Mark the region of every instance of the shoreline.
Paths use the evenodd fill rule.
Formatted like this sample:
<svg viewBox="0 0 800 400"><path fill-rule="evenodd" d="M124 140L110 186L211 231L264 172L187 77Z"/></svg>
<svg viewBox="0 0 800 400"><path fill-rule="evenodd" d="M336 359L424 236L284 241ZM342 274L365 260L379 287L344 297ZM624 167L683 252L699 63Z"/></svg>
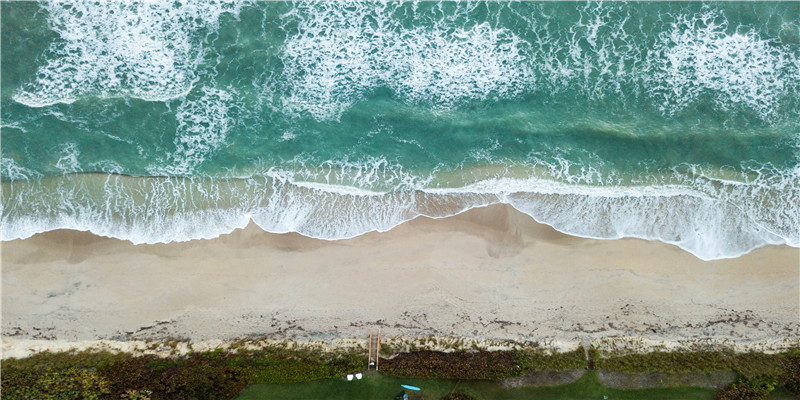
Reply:
<svg viewBox="0 0 800 400"><path fill-rule="evenodd" d="M669 343L724 343L733 348L785 341L796 347L800 336L800 252L788 246L766 246L738 258L704 262L674 246L636 239L598 240L566 236L506 205L492 205L442 219L420 217L383 233L372 232L348 240L326 241L293 234L269 234L252 225L215 239L166 244L140 245L77 231L52 231L26 239L2 243L3 348L10 341L37 339L56 343L183 339L195 342L249 338L300 341L335 341L360 337L371 328L381 328L387 337L445 336L493 342L547 343L598 343L615 338L636 338L647 348L675 347Z"/></svg>
<svg viewBox="0 0 800 400"><path fill-rule="evenodd" d="M385 233L418 218L446 219L477 208L510 206L537 222L576 238L610 240L626 238L656 241L676 246L704 261L738 258L764 246L786 245L798 248L797 236L781 215L792 215L795 205L786 200L783 191L753 192L753 185L698 175L700 187L722 185L709 193L692 185L650 184L642 186L590 186L540 179L536 177L490 176L457 188L435 188L381 192L330 183L294 182L291 176L269 175L247 178L224 178L148 177L95 173L74 173L56 177L2 182L6 206L12 212L3 218L6 228L0 231L0 240L7 242L29 239L36 235L65 230L81 231L140 244L166 244L215 239L255 225L267 233L282 234L295 232L307 238L330 241L347 240L371 233ZM767 210L758 204L776 202ZM65 208L74 210L66 214L56 211Z"/></svg>

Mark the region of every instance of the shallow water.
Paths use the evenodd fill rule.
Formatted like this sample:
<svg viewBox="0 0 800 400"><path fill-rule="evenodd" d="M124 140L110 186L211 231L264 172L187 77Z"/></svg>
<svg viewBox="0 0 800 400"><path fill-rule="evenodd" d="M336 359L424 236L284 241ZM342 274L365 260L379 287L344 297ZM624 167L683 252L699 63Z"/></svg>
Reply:
<svg viewBox="0 0 800 400"><path fill-rule="evenodd" d="M720 3L290 2L218 3L122 2L98 4L83 2L2 2L2 240L11 240L58 228L86 230L143 244L215 237L253 221L266 230L337 239L390 228L419 215L442 217L487 204L506 203L563 232L593 238L637 237L673 243L703 259L731 258L768 244L800 245L800 8L790 3Z"/></svg>

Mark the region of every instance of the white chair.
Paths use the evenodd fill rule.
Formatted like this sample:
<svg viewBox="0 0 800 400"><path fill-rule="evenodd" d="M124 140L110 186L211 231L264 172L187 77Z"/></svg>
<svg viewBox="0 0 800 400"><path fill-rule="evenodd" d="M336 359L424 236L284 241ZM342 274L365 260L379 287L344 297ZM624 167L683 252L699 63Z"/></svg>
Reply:
<svg viewBox="0 0 800 400"><path fill-rule="evenodd" d="M356 373L355 375L356 379L360 380L360 378L361 380L363 376L362 373L358 372L360 373Z"/></svg>
<svg viewBox="0 0 800 400"><path fill-rule="evenodd" d="M346 377L348 381L352 381L354 377L353 374L348 374Z"/></svg>

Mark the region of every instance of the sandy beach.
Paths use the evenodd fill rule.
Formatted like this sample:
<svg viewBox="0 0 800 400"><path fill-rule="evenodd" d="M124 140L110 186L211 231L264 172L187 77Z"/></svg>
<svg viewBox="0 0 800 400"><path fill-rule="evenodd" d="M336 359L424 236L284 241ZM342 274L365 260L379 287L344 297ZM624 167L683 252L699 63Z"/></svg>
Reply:
<svg viewBox="0 0 800 400"><path fill-rule="evenodd" d="M84 232L54 231L2 244L2 330L4 341L35 339L54 341L128 340L181 338L195 341L249 337L328 340L363 337L370 328L381 328L385 336L456 336L476 339L547 343L589 341L620 337L638 338L652 343L711 340L737 344L778 342L798 344L800 336L800 252L788 246L764 247L739 258L704 262L672 245L633 239L606 241L570 237L538 223L508 206L496 205L437 220L422 217L384 233L371 233L349 240L323 241L292 234L268 234L253 225L216 239L157 245L137 245Z"/></svg>

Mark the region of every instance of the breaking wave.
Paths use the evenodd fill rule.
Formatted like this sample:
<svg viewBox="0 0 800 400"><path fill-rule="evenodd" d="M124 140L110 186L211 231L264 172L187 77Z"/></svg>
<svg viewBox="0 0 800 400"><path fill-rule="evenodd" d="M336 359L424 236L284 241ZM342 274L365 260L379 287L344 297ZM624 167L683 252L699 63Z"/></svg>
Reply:
<svg viewBox="0 0 800 400"><path fill-rule="evenodd" d="M545 176L564 172L556 165L540 176L516 177L503 174L458 187L441 187L429 178L416 178L379 161L359 168L321 166L316 171L327 171L312 181L304 178L310 171L271 170L255 176L236 178L168 177L135 177L99 174L72 174L33 181L21 180L3 182L3 219L2 240L19 239L54 229L88 230L96 234L142 243L161 243L213 238L247 225L251 220L266 231L277 233L296 232L311 237L329 240L350 238L372 231L386 231L417 216L446 217L474 208L503 202L558 230L576 236L604 239L632 237L671 243L705 260L735 257L770 243L800 247L800 206L794 200L800 197L800 175L776 171L768 166L749 169L747 173L709 173L694 166L682 166L664 177L661 184L638 184L627 186L598 186L581 183L560 183ZM378 190L384 175L396 175L398 190ZM373 189L341 185L345 182L376 182Z"/></svg>
<svg viewBox="0 0 800 400"><path fill-rule="evenodd" d="M800 247L800 129L799 14L741 17L733 6L662 3L656 11L628 3L434 2L334 1L276 2L40 1L49 25L39 29L56 37L42 55L28 55L33 77L12 69L13 97L3 97L2 214L1 240L14 240L55 229L85 230L142 244L214 238L253 221L268 232L294 232L331 241L387 229L419 216L444 217L489 204L505 203L569 235L606 239L633 237L672 243L705 260L734 257L770 243Z"/></svg>

